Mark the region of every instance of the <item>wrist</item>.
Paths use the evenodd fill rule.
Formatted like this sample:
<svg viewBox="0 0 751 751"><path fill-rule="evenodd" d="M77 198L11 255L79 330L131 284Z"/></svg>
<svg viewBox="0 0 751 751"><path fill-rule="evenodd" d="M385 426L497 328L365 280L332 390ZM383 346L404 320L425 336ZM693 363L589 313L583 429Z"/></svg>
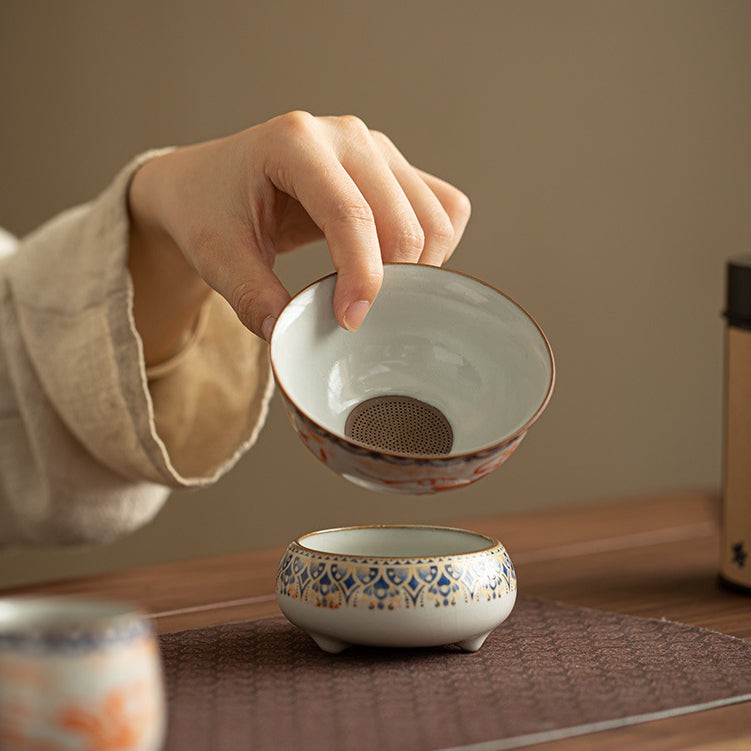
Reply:
<svg viewBox="0 0 751 751"><path fill-rule="evenodd" d="M201 308L209 294L210 288L188 262L167 228L165 209L171 191L169 159L171 155L151 159L137 171L131 181L128 194L129 232L128 266L134 289L133 313L136 327L141 337L147 366L154 366L174 356L181 348L195 326Z"/></svg>

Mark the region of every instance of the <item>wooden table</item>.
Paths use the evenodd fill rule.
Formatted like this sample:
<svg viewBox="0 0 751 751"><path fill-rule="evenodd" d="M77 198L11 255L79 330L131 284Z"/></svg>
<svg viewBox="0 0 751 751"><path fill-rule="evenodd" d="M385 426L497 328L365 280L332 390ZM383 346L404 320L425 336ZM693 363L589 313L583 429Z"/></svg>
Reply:
<svg viewBox="0 0 751 751"><path fill-rule="evenodd" d="M454 520L454 524L494 535L505 543L517 570L520 592L549 599L633 615L667 619L708 628L751 641L751 598L718 587L719 503L715 496L697 492L681 492L558 510L466 520ZM138 602L151 613L160 634L280 614L273 593L275 571L282 551L275 548L202 560L159 565L60 582L3 590L0 595L41 593L107 596ZM529 747L551 751L700 749L704 751L737 751L751 748L751 705L745 703Z"/></svg>

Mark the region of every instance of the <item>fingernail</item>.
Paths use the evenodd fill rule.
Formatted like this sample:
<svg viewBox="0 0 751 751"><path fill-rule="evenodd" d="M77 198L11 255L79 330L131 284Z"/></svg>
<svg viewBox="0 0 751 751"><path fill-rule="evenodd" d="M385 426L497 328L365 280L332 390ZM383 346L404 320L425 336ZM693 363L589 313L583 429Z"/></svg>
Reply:
<svg viewBox="0 0 751 751"><path fill-rule="evenodd" d="M267 342L269 341L276 321L276 317L270 315L265 318L262 324L262 334L264 338Z"/></svg>
<svg viewBox="0 0 751 751"><path fill-rule="evenodd" d="M357 330L365 318L370 308L370 303L366 300L359 300L350 304L343 315L345 327L350 332Z"/></svg>

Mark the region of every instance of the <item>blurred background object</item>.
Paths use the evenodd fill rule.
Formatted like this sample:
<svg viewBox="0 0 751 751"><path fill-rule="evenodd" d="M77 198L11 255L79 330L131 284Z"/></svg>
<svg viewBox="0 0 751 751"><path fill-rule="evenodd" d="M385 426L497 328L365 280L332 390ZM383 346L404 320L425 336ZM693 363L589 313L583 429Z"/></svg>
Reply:
<svg viewBox="0 0 751 751"><path fill-rule="evenodd" d="M458 4L441 0L318 3L234 0L190 1L0 0L0 226L22 235L56 212L94 196L132 155L150 147L194 142L231 133L294 108L322 114L353 113L388 134L411 162L454 183L471 197L474 212L464 239L449 265L508 292L536 318L550 339L559 369L556 390L548 410L515 455L496 474L464 490L425 498L380 495L353 487L325 469L302 447L285 419L278 395L258 444L232 473L211 489L176 495L153 523L129 537L100 549L0 554L0 585L283 544L310 529L362 523L434 522L685 487L720 489L722 439L723 297L725 259L750 248L751 69L749 61L751 8L745 0L546 0ZM278 260L277 271L292 293L332 269L326 248L321 244Z"/></svg>
<svg viewBox="0 0 751 751"><path fill-rule="evenodd" d="M746 564L751 544L751 254L729 259L727 266L726 309L727 329L725 341L725 377L724 450L722 496L721 581L733 588L751 594L751 566Z"/></svg>
<svg viewBox="0 0 751 751"><path fill-rule="evenodd" d="M3 598L0 604L0 747L8 751L39 749L83 751L116 747L122 751L160 751L163 747L166 725L166 703L161 661L153 625L138 609L119 601L69 597L42 597Z"/></svg>

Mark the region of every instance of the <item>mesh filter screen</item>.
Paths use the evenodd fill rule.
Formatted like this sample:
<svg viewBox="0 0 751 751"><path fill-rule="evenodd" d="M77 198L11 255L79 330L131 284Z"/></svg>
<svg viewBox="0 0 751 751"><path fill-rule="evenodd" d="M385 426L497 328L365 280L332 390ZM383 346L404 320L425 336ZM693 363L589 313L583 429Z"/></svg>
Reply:
<svg viewBox="0 0 751 751"><path fill-rule="evenodd" d="M348 416L345 426L345 436L374 448L396 453L412 455L445 455L450 452L453 442L453 433L450 423L440 410L416 398L398 395L388 395L369 399L356 406Z"/></svg>

